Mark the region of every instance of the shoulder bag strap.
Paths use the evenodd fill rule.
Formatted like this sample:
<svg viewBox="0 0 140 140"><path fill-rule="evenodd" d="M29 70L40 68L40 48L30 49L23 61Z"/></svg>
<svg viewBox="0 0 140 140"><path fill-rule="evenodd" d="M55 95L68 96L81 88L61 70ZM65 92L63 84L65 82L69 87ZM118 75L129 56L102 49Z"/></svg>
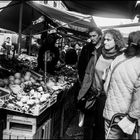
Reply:
<svg viewBox="0 0 140 140"><path fill-rule="evenodd" d="M109 83L108 85L107 92L110 85L110 82L113 74L116 68L121 64L127 60L128 60L130 59L125 59L121 61L116 64L112 70L111 75L110 73L110 78L108 82Z"/></svg>

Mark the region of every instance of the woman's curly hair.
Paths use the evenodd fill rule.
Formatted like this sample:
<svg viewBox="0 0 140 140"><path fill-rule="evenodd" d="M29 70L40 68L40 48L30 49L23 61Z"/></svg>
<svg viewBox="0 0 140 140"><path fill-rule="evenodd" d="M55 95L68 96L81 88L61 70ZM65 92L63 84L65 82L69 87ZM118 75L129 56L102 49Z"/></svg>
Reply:
<svg viewBox="0 0 140 140"><path fill-rule="evenodd" d="M104 31L104 36L108 33L112 35L116 45L116 50L120 51L125 49L126 47L126 45L123 37L120 31L115 29L111 29L113 28L109 29L108 29Z"/></svg>

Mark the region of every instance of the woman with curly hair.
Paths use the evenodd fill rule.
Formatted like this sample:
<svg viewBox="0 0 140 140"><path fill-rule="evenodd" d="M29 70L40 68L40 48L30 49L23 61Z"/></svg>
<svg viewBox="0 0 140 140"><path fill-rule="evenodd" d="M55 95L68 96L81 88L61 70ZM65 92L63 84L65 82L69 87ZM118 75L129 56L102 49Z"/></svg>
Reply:
<svg viewBox="0 0 140 140"><path fill-rule="evenodd" d="M136 123L140 118L140 31L135 31L137 32L132 32L129 34L128 41L128 46L125 52L121 55L115 58L113 62L112 62L108 72L106 78L104 85L105 92L107 96L105 107L103 113L103 115L105 119L105 127L106 139L136 139L134 131ZM118 121L117 126L113 127L112 128L108 134L109 126L111 120L114 115L118 115L122 113L124 117Z"/></svg>
<svg viewBox="0 0 140 140"><path fill-rule="evenodd" d="M82 110L85 112L84 127L84 139L104 139L104 127L103 110L106 98L106 96L103 91L103 84L102 77L105 70L105 69L109 67L111 63L116 57L122 53L125 47L124 39L123 38L120 32L120 31L113 29L107 29L109 30L105 30L104 33L102 47L100 47L92 53L92 56L87 66L85 75L82 84L81 88L79 92L78 99L80 101L85 99L88 94L96 94L100 95L97 100L96 102L96 106L95 110L93 110L91 109L90 111Z"/></svg>

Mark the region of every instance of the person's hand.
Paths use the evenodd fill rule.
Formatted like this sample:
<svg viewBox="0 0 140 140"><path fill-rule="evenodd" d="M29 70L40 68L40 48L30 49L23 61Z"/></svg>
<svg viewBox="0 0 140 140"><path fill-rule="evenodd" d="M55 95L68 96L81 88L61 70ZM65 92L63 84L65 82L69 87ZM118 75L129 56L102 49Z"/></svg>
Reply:
<svg viewBox="0 0 140 140"><path fill-rule="evenodd" d="M132 135L135 128L135 126L136 124L130 121L127 117L128 116L124 117L121 121L119 121L118 125L122 130L123 132L127 134Z"/></svg>
<svg viewBox="0 0 140 140"><path fill-rule="evenodd" d="M83 96L78 95L77 100L79 101L80 100L84 100L86 98L81 97Z"/></svg>
<svg viewBox="0 0 140 140"><path fill-rule="evenodd" d="M80 99L79 94L77 97L77 101L81 100Z"/></svg>

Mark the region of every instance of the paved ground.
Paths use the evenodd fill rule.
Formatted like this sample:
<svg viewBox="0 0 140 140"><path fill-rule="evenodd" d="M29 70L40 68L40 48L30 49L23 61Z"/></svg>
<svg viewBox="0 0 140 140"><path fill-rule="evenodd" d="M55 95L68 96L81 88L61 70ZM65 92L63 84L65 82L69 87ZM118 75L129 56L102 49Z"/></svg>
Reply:
<svg viewBox="0 0 140 140"><path fill-rule="evenodd" d="M63 138L61 139L76 139L79 140L77 139L82 140L83 138L83 128L78 126L79 116L78 112L77 111L73 118L68 127L65 133Z"/></svg>

